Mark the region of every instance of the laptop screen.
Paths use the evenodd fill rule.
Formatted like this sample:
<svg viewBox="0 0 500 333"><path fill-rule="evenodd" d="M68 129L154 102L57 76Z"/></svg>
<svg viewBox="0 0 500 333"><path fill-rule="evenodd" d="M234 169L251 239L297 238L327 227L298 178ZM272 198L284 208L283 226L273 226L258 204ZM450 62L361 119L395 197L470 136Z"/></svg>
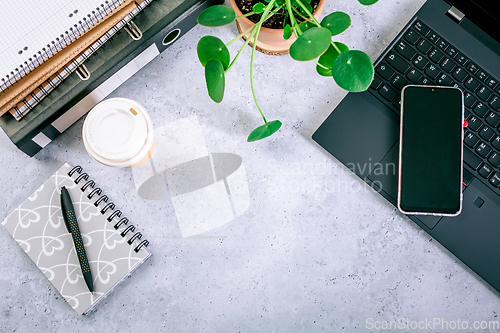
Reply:
<svg viewBox="0 0 500 333"><path fill-rule="evenodd" d="M500 43L500 11L497 1L489 0L445 0L449 3L464 13L466 18L472 22L493 38Z"/></svg>

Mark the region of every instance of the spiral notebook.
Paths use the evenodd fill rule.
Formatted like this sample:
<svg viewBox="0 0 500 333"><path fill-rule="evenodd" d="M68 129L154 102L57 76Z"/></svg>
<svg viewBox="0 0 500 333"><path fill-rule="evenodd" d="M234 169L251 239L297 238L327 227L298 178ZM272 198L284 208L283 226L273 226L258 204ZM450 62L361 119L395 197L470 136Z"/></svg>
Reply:
<svg viewBox="0 0 500 333"><path fill-rule="evenodd" d="M107 1L101 0L53 0L49 1L31 0L21 0L19 1L8 1L2 4L2 20L0 20L0 59L0 78L7 86L41 64L46 60L79 37L113 11L123 0L111 0Z"/></svg>
<svg viewBox="0 0 500 333"><path fill-rule="evenodd" d="M60 84L73 72L79 68L88 58L124 27L131 24L132 19L154 0L145 0L141 2L136 0L137 7L108 31L100 38L83 52L78 55L57 71L49 78L37 87L10 109L10 112L18 122L29 112ZM0 81L0 94L12 84L16 82L26 75L26 71L19 72L19 68L24 68L20 64L9 76ZM123 2L122 0L115 0L110 3L106 1L106 6L99 12L101 18L108 14L113 9ZM45 54L48 59L49 54ZM43 61L47 60L42 58Z"/></svg>
<svg viewBox="0 0 500 333"><path fill-rule="evenodd" d="M118 285L146 260L152 253L146 248L148 240L141 240L142 236L115 207L89 177L79 166L73 168L69 164L65 164L4 220L2 224L75 311L79 314L87 314ZM94 281L94 294L90 293L83 277L71 236L66 228L61 212L60 189L63 185L67 188L71 196Z"/></svg>
<svg viewBox="0 0 500 333"><path fill-rule="evenodd" d="M0 115L8 111L19 120L45 97L73 71L80 70L82 79L86 79L90 73L81 64L107 40L124 26L131 24L130 20L148 4L142 2L153 0L86 0L59 0L47 1L21 0L20 4L7 4L1 8L6 11L5 20L0 20L0 60ZM16 23L22 21L22 26Z"/></svg>

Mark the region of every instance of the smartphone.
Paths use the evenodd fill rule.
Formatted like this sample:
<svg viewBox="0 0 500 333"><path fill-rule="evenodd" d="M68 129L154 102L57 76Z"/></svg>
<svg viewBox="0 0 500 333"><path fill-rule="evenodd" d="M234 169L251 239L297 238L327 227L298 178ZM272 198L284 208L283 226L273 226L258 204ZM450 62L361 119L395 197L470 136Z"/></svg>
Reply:
<svg viewBox="0 0 500 333"><path fill-rule="evenodd" d="M407 214L449 216L457 216L461 211L462 207L463 145L464 133L463 128L464 122L463 95L460 89L453 87L409 85L403 88L401 101L399 168L398 207L401 212Z"/></svg>

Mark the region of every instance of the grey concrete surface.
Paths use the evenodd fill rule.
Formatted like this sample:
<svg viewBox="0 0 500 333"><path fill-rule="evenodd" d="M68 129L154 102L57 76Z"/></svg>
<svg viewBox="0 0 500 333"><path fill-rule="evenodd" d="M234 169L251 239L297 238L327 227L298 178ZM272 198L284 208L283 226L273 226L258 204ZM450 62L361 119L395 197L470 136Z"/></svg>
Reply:
<svg viewBox="0 0 500 333"><path fill-rule="evenodd" d="M2 220L65 162L83 167L150 242L153 257L116 290L89 316L77 316L4 229L0 227L0 332L406 332L446 332L446 326L415 328L434 320L447 321L449 327L467 322L469 331L486 332L496 329L472 329L474 321L499 321L500 295L376 192L372 190L311 140L311 135L346 93L336 86L332 79L317 76L313 63L297 63L288 56L274 57L257 54L255 60L256 94L268 120L281 119L283 128L268 140L246 143L248 133L262 122L252 100L249 78L250 48L246 50L227 75L225 98L221 104L214 104L206 93L203 70L196 57L196 44L200 37L209 34L228 42L237 34L235 24L219 28L196 27L120 87L109 97L126 97L139 101L149 112L156 128L187 117L197 116L208 151L240 155L247 174L250 205L244 214L219 227L192 237L182 238L172 201L166 200L146 200L137 195L131 169L113 169L97 164L85 151L81 134L83 118L34 157L29 158L15 148L4 133L0 133L0 190L3 199L0 205L0 216ZM355 0L327 1L324 13L341 10L351 14L352 27L338 38L351 48L365 50L374 61L423 3L423 0L380 0L375 6L363 7ZM399 329L381 329L383 321L400 321ZM235 55L244 41L237 41L230 46L231 56Z"/></svg>

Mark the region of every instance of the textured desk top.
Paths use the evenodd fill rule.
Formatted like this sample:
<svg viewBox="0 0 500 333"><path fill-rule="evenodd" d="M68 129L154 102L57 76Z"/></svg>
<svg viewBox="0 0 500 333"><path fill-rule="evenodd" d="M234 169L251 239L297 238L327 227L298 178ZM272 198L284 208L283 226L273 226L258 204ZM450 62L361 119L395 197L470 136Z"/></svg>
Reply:
<svg viewBox="0 0 500 333"><path fill-rule="evenodd" d="M249 47L226 76L226 95L223 103L215 104L207 97L202 68L196 58L196 44L201 35L212 34L227 42L236 35L236 26L232 25L216 29L196 27L115 91L111 97L128 97L142 103L150 113L156 128L187 117L196 116L209 151L241 155L248 182L250 205L244 214L216 229L183 239L171 200L145 200L136 193L131 169L110 169L92 160L85 151L81 135L83 120L79 121L33 158L29 158L15 148L4 134L0 133L1 179L0 190L4 198L0 211L1 220L23 201L64 162L82 165L124 213L151 242L149 247L154 255L89 316L77 316L4 229L0 229L0 332L65 332L170 331L207 332L378 331L384 320L404 322L403 331L412 331L410 326L439 319L457 324L467 321L471 332L474 321L499 321L500 295L379 195L369 188L311 140L311 135L345 94L332 80L314 74L314 63L297 63L287 56L273 57L257 54L255 61L255 79L258 98L267 118L283 120L283 128L269 140L246 144L247 134L262 122L251 98L248 68L250 53ZM362 7L356 0L326 2L324 13L341 10L351 14L352 26L339 40L353 48L365 50L374 60L422 4L424 0L382 0L372 7ZM243 42L239 41L229 46L233 57ZM444 331L438 325L434 331Z"/></svg>

